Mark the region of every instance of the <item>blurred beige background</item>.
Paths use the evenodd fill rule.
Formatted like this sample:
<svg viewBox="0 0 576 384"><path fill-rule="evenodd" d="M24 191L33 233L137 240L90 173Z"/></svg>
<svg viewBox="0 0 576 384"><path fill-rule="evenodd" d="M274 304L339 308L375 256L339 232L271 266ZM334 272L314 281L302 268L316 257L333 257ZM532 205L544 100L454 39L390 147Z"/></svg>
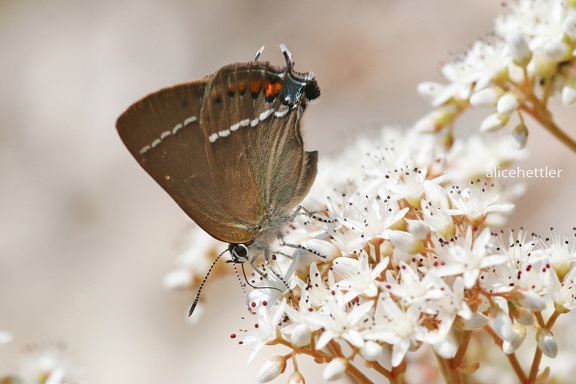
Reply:
<svg viewBox="0 0 576 384"><path fill-rule="evenodd" d="M244 301L234 278L213 283L207 292L210 305L198 325L191 327L184 317L194 295L164 290L161 280L173 267L189 219L133 160L114 131L115 119L135 100L159 88L207 75L227 63L251 60L259 47L266 45L262 60L284 63L277 44L285 43L295 56L297 71L315 71L322 90L320 101L309 108L304 122L308 148L318 149L323 157L334 153L359 132L373 130L386 123L409 125L430 109L416 94L416 85L423 80L441 80L438 70L443 62L491 30L493 16L502 11L500 1L444 0L416 1L370 0L360 2L243 0L239 1L103 0L95 2L66 0L16 1L2 0L0 8L0 330L12 331L16 340L0 349L0 373L10 369L28 343L66 342L70 359L83 370L88 383L252 383L263 362L272 355L264 350L250 366L245 365L251 347L241 347L228 336L249 325L242 320ZM529 190L512 219L511 226L543 231L551 225L567 231L575 224L573 195L574 157L546 133L533 128L528 146L532 156L522 167L546 166L564 169L560 180L528 180ZM301 369L309 383L320 382L321 370L308 361ZM568 129L575 113L559 107L559 123ZM286 375L275 382L286 382Z"/></svg>

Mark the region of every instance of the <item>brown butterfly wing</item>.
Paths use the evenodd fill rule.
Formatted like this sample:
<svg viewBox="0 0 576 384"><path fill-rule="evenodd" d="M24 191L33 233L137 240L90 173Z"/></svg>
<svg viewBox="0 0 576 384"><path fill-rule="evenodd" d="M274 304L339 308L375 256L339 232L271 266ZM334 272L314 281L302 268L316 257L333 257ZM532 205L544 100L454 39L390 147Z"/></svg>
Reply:
<svg viewBox="0 0 576 384"><path fill-rule="evenodd" d="M278 215L291 210L306 196L316 176L317 164L317 152L304 152L300 129L300 120L304 109L300 104L292 109L282 103L283 69L272 66L268 63L251 62L227 66L218 71L207 86L202 113L202 128L209 139L207 153L211 174L220 186L218 197L223 210L247 224L254 226L254 231L258 231L261 225Z"/></svg>
<svg viewBox="0 0 576 384"><path fill-rule="evenodd" d="M251 240L255 235L246 232L242 222L231 221L231 216L222 210L221 199L216 196L222 185L207 172L210 166L206 154L206 138L199 122L202 103L209 78L179 85L161 90L146 97L132 105L117 120L117 129L121 138L131 153L141 165L197 224L214 237L225 242L245 242Z"/></svg>
<svg viewBox="0 0 576 384"><path fill-rule="evenodd" d="M124 143L143 168L160 184L196 223L215 238L230 243L247 243L256 238L262 226L279 214L293 209L307 194L316 176L317 152L305 152L300 132L300 119L304 109L300 103L290 109L281 99L284 70L266 63L251 62L234 64L224 67L208 78L164 89L148 96L133 105L118 119L117 128Z"/></svg>

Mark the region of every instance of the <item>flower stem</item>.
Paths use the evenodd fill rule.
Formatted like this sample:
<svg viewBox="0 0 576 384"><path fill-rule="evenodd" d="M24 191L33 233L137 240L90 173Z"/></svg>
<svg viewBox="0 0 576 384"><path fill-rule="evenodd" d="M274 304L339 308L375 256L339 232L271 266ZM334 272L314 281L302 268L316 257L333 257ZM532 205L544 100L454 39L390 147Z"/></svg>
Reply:
<svg viewBox="0 0 576 384"><path fill-rule="evenodd" d="M541 361L542 357L542 351L537 346L536 348L531 368L529 377L527 382L530 383L535 383L539 368L539 365Z"/></svg>
<svg viewBox="0 0 576 384"><path fill-rule="evenodd" d="M534 97L528 97L532 100L533 108L528 108L527 106L523 106L522 109L529 114L543 126L547 130L555 137L574 152L576 152L576 142L571 138L555 124L552 118L551 114L542 104L538 98Z"/></svg>

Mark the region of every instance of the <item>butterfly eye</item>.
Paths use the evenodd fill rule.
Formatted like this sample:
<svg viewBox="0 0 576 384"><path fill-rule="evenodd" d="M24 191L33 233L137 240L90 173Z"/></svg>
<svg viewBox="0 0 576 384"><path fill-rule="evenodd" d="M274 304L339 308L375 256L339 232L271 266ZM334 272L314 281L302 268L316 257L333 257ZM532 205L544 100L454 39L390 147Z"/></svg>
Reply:
<svg viewBox="0 0 576 384"><path fill-rule="evenodd" d="M231 248L231 253L234 261L239 263L243 263L247 261L248 257L248 247L244 244L234 244Z"/></svg>

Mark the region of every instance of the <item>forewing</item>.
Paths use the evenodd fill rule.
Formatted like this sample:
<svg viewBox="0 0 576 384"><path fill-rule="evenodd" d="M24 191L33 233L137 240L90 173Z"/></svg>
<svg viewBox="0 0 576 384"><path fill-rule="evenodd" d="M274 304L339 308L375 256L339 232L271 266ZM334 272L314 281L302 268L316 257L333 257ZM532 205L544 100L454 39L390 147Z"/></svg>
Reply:
<svg viewBox="0 0 576 384"><path fill-rule="evenodd" d="M240 243L253 239L253 234L246 232L243 225L234 221L220 206L222 199L218 196L223 185L208 173L210 167L206 152L207 138L199 125L201 108L206 88L211 78L204 79L179 85L161 90L146 97L132 105L118 119L117 128L121 138L129 150L139 163L198 225L214 237L222 241Z"/></svg>

